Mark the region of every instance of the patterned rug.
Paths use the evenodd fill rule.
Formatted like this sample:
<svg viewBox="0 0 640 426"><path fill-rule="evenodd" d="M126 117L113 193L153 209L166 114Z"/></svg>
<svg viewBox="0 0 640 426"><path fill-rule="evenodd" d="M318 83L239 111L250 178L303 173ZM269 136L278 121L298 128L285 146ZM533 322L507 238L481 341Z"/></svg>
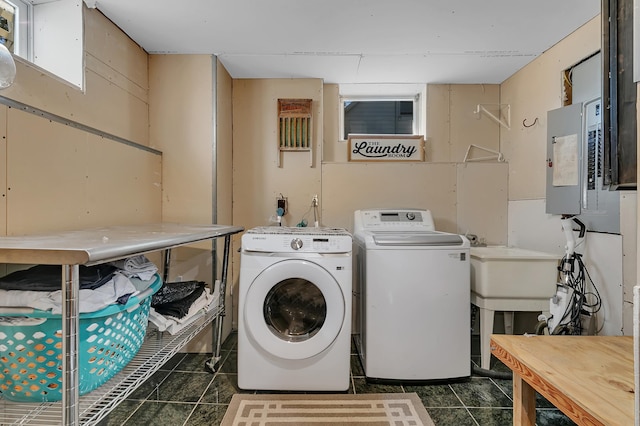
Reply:
<svg viewBox="0 0 640 426"><path fill-rule="evenodd" d="M386 394L235 394L220 426L348 426L352 425L363 426L435 426L416 393L390 393Z"/></svg>

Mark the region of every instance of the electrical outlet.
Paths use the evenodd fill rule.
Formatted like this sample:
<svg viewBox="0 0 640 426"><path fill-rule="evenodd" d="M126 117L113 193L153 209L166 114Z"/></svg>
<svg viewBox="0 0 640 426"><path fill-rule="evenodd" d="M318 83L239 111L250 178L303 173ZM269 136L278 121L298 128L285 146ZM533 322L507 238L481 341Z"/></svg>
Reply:
<svg viewBox="0 0 640 426"><path fill-rule="evenodd" d="M287 212L287 201L286 197L279 197L281 198L277 198L277 208L280 209L280 207L283 211L283 217Z"/></svg>

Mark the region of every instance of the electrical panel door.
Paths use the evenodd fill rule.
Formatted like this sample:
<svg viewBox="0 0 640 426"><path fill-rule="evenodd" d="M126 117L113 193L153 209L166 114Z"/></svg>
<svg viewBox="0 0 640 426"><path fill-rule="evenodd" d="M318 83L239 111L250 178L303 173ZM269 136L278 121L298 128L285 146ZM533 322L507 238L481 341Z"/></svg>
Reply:
<svg viewBox="0 0 640 426"><path fill-rule="evenodd" d="M582 149L582 104L580 103L547 112L547 161L546 184L546 213L553 214L571 214L576 215L581 213Z"/></svg>

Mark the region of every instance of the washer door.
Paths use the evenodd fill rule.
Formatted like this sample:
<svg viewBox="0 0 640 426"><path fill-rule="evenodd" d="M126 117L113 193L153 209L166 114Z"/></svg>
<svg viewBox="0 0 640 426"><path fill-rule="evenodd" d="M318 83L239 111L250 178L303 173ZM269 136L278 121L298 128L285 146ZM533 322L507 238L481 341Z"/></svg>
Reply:
<svg viewBox="0 0 640 426"><path fill-rule="evenodd" d="M299 259L287 259L269 266L260 273L251 284L247 292L244 307L244 320L246 329L261 348L274 356L286 359L305 359L321 353L330 346L339 334L345 319L345 302L342 290L334 277L325 269L315 263Z"/></svg>

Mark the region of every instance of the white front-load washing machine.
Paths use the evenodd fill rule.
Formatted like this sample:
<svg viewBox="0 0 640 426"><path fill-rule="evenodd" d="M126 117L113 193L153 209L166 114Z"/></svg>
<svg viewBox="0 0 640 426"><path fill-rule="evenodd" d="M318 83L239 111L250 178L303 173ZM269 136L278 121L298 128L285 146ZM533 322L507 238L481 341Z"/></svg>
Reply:
<svg viewBox="0 0 640 426"><path fill-rule="evenodd" d="M273 226L250 229L242 236L238 302L238 384L241 389L319 391L343 391L349 388L350 366L352 268L352 237L346 230L335 228L298 228Z"/></svg>
<svg viewBox="0 0 640 426"><path fill-rule="evenodd" d="M471 365L470 350L470 243L464 236L436 231L431 214L428 210L412 209L373 209L356 211L354 215L354 303L360 323L355 339L367 381L427 381L457 379L470 376Z"/></svg>

